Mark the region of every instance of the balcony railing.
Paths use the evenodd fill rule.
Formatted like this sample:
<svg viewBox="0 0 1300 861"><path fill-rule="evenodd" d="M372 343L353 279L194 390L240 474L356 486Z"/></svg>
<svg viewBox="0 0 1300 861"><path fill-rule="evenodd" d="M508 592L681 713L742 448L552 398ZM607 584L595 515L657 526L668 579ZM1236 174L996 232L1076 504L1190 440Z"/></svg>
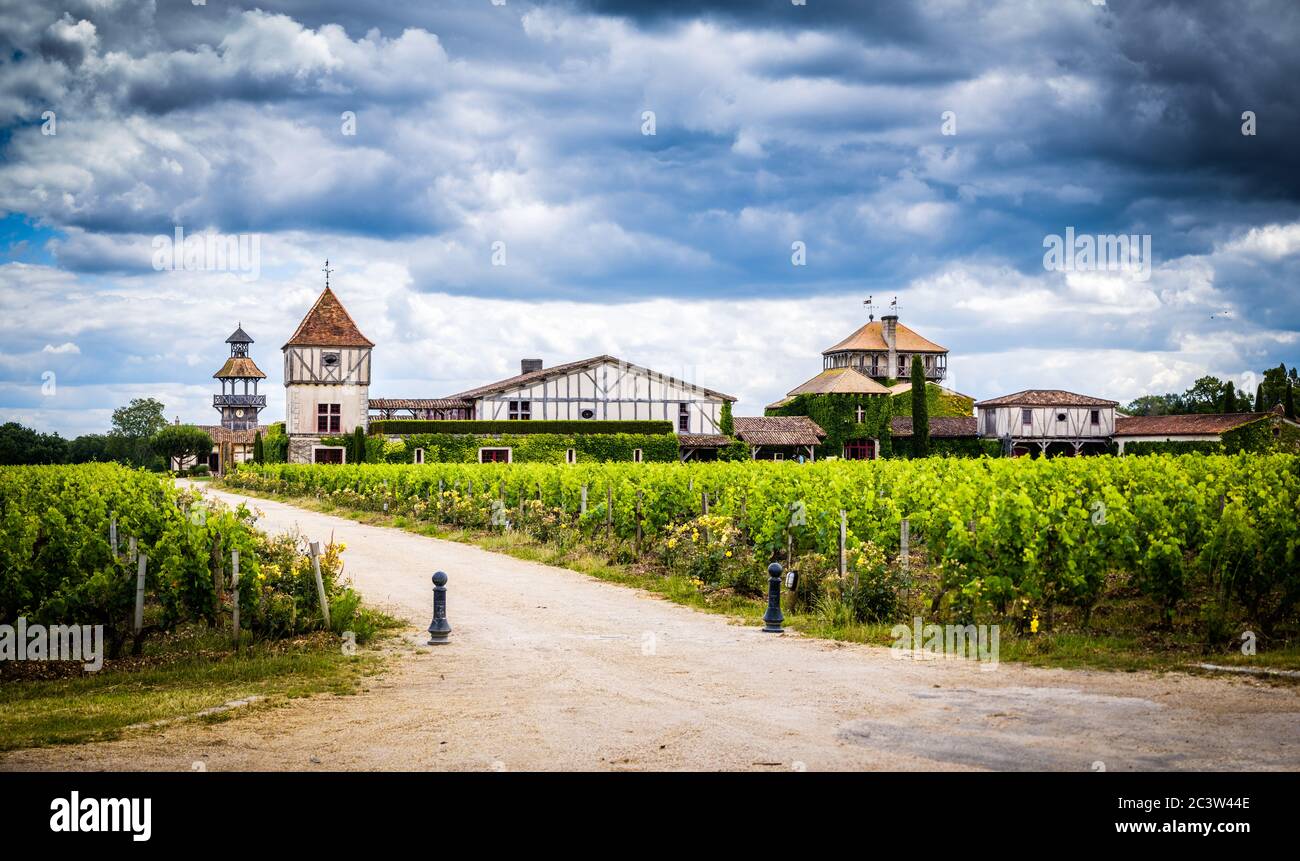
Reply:
<svg viewBox="0 0 1300 861"><path fill-rule="evenodd" d="M219 394L214 396L213 407L266 407L266 395L232 394Z"/></svg>

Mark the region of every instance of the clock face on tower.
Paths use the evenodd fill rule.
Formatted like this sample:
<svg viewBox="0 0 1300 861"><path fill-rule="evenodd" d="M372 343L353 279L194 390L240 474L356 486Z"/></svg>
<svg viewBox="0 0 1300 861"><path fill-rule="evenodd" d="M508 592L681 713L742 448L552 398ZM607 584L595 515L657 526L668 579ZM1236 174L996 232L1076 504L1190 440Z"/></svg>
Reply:
<svg viewBox="0 0 1300 861"><path fill-rule="evenodd" d="M236 409L235 412L235 416L241 418L244 416L245 411L242 409Z"/></svg>

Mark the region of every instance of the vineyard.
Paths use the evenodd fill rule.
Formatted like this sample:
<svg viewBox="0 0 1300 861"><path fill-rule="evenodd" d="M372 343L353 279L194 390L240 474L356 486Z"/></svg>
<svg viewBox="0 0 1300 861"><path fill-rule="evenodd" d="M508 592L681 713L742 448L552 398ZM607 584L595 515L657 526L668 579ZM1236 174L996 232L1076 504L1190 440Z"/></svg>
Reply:
<svg viewBox="0 0 1300 861"><path fill-rule="evenodd" d="M110 657L117 657L129 641L132 653L138 653L145 638L191 623L229 624L237 601L244 630L256 637L290 636L324 627L312 564L299 538L285 535L271 538L253 528L251 512L204 502L189 492L177 490L167 477L109 463L71 466L0 467L0 623L12 624L21 616L30 622L54 625L104 625ZM331 620L336 631L355 623L359 596L340 582L340 547L330 545L319 556L323 582L334 610ZM240 575L234 582L232 552L239 554ZM143 601L139 599L140 571L143 575ZM137 623L137 605L142 608L141 623Z"/></svg>
<svg viewBox="0 0 1300 861"><path fill-rule="evenodd" d="M231 487L321 499L352 510L372 510L474 529L521 529L545 541L598 546L628 560L650 560L697 579L702 586L760 595L767 561L792 559L801 571L800 597L812 603L830 596L845 601L859 619L888 620L901 609L899 594L921 595L929 612L962 621L1008 622L1019 630L1051 624L1061 610L1085 626L1100 601L1115 598L1141 600L1153 627L1194 626L1211 639L1229 639L1246 624L1270 637L1294 633L1300 588L1300 458L1291 455L1159 456L1139 458L1007 459L792 463L505 465L244 466L226 480Z"/></svg>

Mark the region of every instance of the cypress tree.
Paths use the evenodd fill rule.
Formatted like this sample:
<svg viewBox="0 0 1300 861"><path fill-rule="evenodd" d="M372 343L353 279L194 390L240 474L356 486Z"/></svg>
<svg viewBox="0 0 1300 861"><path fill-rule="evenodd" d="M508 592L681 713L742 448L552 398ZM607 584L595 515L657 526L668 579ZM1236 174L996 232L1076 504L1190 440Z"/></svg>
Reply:
<svg viewBox="0 0 1300 861"><path fill-rule="evenodd" d="M1235 389L1231 381L1224 383L1221 407L1221 412L1225 414L1235 412Z"/></svg>
<svg viewBox="0 0 1300 861"><path fill-rule="evenodd" d="M265 463L265 459L263 439L260 431L256 431L253 442L253 462L258 465Z"/></svg>
<svg viewBox="0 0 1300 861"><path fill-rule="evenodd" d="M924 368L920 356L914 356L911 371L912 421L912 449L914 457L926 457L929 453L929 429Z"/></svg>
<svg viewBox="0 0 1300 861"><path fill-rule="evenodd" d="M734 423L732 413L732 407L730 401L723 401L720 414L719 429L720 433L727 436L734 436Z"/></svg>
<svg viewBox="0 0 1300 861"><path fill-rule="evenodd" d="M353 439L353 450L351 462L356 463L366 463L366 441L365 432L362 426L358 425L354 430Z"/></svg>
<svg viewBox="0 0 1300 861"><path fill-rule="evenodd" d="M1292 383L1288 382L1285 395L1284 406L1284 413L1286 417L1295 420L1296 414L1294 400L1294 387Z"/></svg>
<svg viewBox="0 0 1300 861"><path fill-rule="evenodd" d="M1266 412L1264 389L1262 382L1257 387L1255 398L1254 407L1255 412Z"/></svg>

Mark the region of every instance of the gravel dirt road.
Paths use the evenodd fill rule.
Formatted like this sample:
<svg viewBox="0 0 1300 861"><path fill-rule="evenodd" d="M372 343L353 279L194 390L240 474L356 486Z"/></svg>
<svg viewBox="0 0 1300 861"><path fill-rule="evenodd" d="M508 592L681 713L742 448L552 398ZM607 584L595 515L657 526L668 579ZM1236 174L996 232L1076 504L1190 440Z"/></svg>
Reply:
<svg viewBox="0 0 1300 861"><path fill-rule="evenodd" d="M190 770L199 761L209 770L968 770L1300 770L1300 689L1248 679L1036 669L1005 663L988 672L972 662L896 660L888 649L768 634L580 574L388 528L368 526L274 502L247 500L264 513L259 525L270 531L297 529L312 539L346 541L346 572L368 600L412 623L406 639L422 645L431 613L430 574L439 568L448 572L451 645L406 649L385 674L357 696L317 696L214 724L187 722L109 742L11 752L0 757L0 769ZM235 503L243 497L208 489L210 495Z"/></svg>

